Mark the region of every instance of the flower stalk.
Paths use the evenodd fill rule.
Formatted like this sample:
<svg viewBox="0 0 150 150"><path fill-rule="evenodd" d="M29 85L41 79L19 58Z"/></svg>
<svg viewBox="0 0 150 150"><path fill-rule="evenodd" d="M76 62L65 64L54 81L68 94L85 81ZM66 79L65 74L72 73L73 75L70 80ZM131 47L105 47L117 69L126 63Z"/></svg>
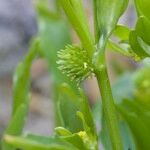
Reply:
<svg viewBox="0 0 150 150"><path fill-rule="evenodd" d="M121 137L119 128L119 124L117 116L117 112L116 111L114 102L113 98L112 91L108 74L107 69L105 54L105 46L104 44L101 48L99 56L100 56L98 60L96 60L97 64L95 66L95 73L97 80L101 95L102 99L102 105L103 109L104 117L106 120L107 126L111 140L112 145L113 149L114 150L123 150L123 145Z"/></svg>
<svg viewBox="0 0 150 150"><path fill-rule="evenodd" d="M106 61L105 56L106 50L106 46L109 41L109 38L115 27L119 18L124 11L127 5L128 0L112 0L114 1L106 0L107 1L101 0L93 0L94 16L95 39L95 43L91 36L90 31L87 25L88 24L86 19L81 1L82 0L60 0L63 8L70 22L75 30L77 34L80 39L82 45L88 56L90 60L89 64L91 63L92 65L87 65L88 67L91 66L93 71L92 71L95 75L96 76L100 91L102 99L102 105L104 112L104 116L106 120L109 133L109 134L111 138L112 146L113 150L123 150L123 145L119 128L119 124L118 121L114 102L108 74L107 71ZM70 58L68 56L69 52L63 60L63 67L64 68L69 65L64 65L64 64L68 64L71 65L72 61L72 59L68 59ZM79 67L75 70L73 68L73 74L78 75L85 75L83 72L84 69L77 71ZM85 62L80 59L82 61L74 61L75 66L82 66ZM77 56L75 50L73 53L69 50L72 57ZM104 13L101 9L107 11L106 8L109 8L110 13L108 12ZM61 57L64 56L65 52L61 53ZM101 8L103 3L105 8ZM81 77L77 76L78 77L77 79L83 78ZM72 67L75 68L72 66L69 66L70 69ZM82 50L82 48L81 48L77 50ZM69 69L67 67L67 70L71 70ZM108 5L110 2L110 6ZM62 61L61 59L61 63L62 65Z"/></svg>

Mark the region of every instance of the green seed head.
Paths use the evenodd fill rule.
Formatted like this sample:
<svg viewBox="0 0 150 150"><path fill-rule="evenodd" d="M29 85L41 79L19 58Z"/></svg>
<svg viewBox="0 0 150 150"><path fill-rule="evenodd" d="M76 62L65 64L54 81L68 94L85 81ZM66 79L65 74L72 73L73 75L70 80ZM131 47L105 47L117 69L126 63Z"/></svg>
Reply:
<svg viewBox="0 0 150 150"><path fill-rule="evenodd" d="M67 45L64 50L60 50L58 53L58 55L59 61L58 59L57 63L59 66L58 68L65 74L70 78L78 83L79 83L92 75L93 71L92 65L89 58L87 53L85 49L79 47L74 45Z"/></svg>

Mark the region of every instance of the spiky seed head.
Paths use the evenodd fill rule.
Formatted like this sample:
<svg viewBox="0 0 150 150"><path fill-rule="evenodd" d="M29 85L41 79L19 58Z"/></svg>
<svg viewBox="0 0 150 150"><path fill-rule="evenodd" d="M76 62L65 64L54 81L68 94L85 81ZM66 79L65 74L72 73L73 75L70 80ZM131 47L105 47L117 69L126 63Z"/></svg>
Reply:
<svg viewBox="0 0 150 150"><path fill-rule="evenodd" d="M85 49L81 48L78 46L73 45L69 45L64 48L66 49L61 50L58 52L58 56L59 60L58 59L57 63L59 66L58 68L72 80L77 81L75 82L79 83L89 77L92 76L93 72L93 70L91 62Z"/></svg>

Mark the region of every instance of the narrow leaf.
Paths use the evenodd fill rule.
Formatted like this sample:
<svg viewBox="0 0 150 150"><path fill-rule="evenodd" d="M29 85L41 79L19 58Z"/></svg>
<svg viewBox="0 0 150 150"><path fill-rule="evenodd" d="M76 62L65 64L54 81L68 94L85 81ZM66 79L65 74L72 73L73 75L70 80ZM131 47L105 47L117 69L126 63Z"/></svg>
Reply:
<svg viewBox="0 0 150 150"><path fill-rule="evenodd" d="M31 137L30 139L23 137L18 137L7 135L5 135L4 139L7 143L12 145L16 148L28 150L69 150L67 149L76 150L80 150L76 148L72 145L64 141L62 141L58 139L59 140L55 139L52 139L52 142L50 139L49 143L46 143L39 140L38 141L34 139L31 140Z"/></svg>
<svg viewBox="0 0 150 150"><path fill-rule="evenodd" d="M120 17L122 15L126 8L128 3L128 0L99 0L97 1L98 13L98 21L101 34L100 36L105 39L105 38L109 37L112 32L115 28Z"/></svg>
<svg viewBox="0 0 150 150"><path fill-rule="evenodd" d="M14 75L13 82L13 114L15 113L18 107L22 104L26 104L28 103L29 95L30 76L30 71L33 59L37 56L37 52L36 52L38 49L38 40L36 39L32 44L30 49L23 61L19 64Z"/></svg>
<svg viewBox="0 0 150 150"><path fill-rule="evenodd" d="M135 0L135 2L138 14L140 15L138 16L144 16L148 18L149 19L150 19L150 15L149 11L150 5L150 1L148 0Z"/></svg>
<svg viewBox="0 0 150 150"><path fill-rule="evenodd" d="M22 132L24 126L27 113L27 106L23 104L21 105L17 108L17 110L11 120L4 134L16 135L20 135ZM14 150L14 148L8 144L3 140L2 146L2 150Z"/></svg>

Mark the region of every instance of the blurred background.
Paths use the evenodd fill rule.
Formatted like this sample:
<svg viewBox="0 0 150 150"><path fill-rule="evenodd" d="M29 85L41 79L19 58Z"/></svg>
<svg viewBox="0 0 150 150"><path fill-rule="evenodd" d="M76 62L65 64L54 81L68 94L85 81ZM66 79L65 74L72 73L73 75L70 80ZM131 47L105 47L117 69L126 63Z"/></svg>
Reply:
<svg viewBox="0 0 150 150"><path fill-rule="evenodd" d="M12 94L12 79L15 68L20 60L21 61L27 52L32 38L37 35L39 30L37 20L37 13L35 7L36 0L0 0L0 135L2 135L4 130L6 127L11 114ZM52 80L51 75L48 70L48 66L47 62L43 59L38 59L33 62L31 73L32 80L31 89L31 95L32 101L30 107L30 111L27 123L25 129L28 132L47 135L52 133L54 124L53 117L54 117L52 97ZM119 55L113 52L109 52L108 55L109 62L108 63L109 69L109 73L112 83L125 71L131 71L137 69L138 65L130 59ZM98 99L99 93L97 85L95 79L88 79L84 84L85 91L86 91L90 101L91 105ZM122 23L132 27L134 26L136 17L134 9L131 2L124 16L120 19L120 23ZM85 8L88 16L91 28L93 23L92 18L91 1L87 0L84 0L85 4ZM49 8L54 11L55 8L55 0L49 0ZM74 32L70 30L71 37L74 42L78 42L77 38Z"/></svg>

